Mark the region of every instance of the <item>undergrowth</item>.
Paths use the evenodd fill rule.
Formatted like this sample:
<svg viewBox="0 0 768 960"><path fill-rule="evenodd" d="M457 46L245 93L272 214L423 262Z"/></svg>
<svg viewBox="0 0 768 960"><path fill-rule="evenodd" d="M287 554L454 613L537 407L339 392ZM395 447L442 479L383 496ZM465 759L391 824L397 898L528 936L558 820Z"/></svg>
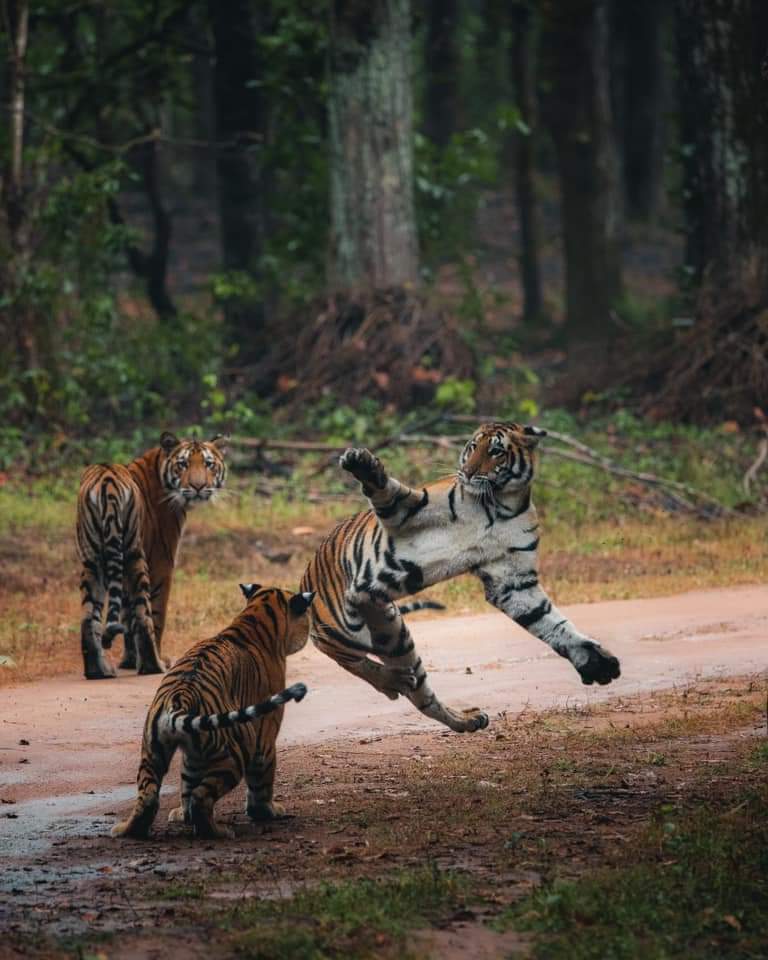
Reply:
<svg viewBox="0 0 768 960"><path fill-rule="evenodd" d="M678 958L764 957L768 934L768 825L765 819L765 795L753 793L735 799L730 811L704 806L688 813L664 804L641 842L633 845L634 863L598 871L573 881L553 881L508 911L498 923L538 934L533 955L544 960L670 960Z"/></svg>
<svg viewBox="0 0 768 960"><path fill-rule="evenodd" d="M232 911L221 924L235 933L234 942L237 955L254 960L318 960L341 956L353 958L382 955L382 951L392 951L393 956L407 956L407 935L412 929L425 926L462 897L466 882L458 875L441 871L434 866L415 870L408 870L379 879L359 879L306 887L290 899L258 901Z"/></svg>

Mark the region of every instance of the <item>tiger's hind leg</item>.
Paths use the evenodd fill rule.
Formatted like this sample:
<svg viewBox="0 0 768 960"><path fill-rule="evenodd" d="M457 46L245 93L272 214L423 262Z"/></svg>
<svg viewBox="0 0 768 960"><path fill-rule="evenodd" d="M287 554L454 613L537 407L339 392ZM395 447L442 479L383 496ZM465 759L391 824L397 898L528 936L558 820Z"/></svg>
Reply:
<svg viewBox="0 0 768 960"><path fill-rule="evenodd" d="M102 616L106 589L97 561L86 560L83 564L80 584L83 613L81 624L81 649L84 665L84 674L87 679L103 679L116 677L117 673L114 667L105 657L102 648Z"/></svg>
<svg viewBox="0 0 768 960"><path fill-rule="evenodd" d="M133 614L132 607L129 596L124 592L123 599L123 621L127 624L127 629L123 636L123 655L121 660L118 665L119 669L136 670L137 651L136 630L136 619Z"/></svg>
<svg viewBox="0 0 768 960"><path fill-rule="evenodd" d="M234 758L225 753L219 756L201 758L187 751L184 756L184 762L182 766L182 802L181 809L184 820L192 825L196 837L203 839L230 839L234 837L234 831L215 822L214 808L217 801L231 790L239 783L241 776L234 770Z"/></svg>
<svg viewBox="0 0 768 960"><path fill-rule="evenodd" d="M126 557L126 569L132 628L127 635L135 641L137 674L155 674L164 672L164 667L160 661L155 640L154 624L151 616L150 585L148 566L143 551L139 548L134 548ZM126 646L126 656L128 653L128 640Z"/></svg>
<svg viewBox="0 0 768 960"><path fill-rule="evenodd" d="M159 739L149 740L150 734L145 733L138 776L138 795L131 815L124 821L114 826L111 832L113 837L127 837L137 839L146 839L157 814L159 806L159 794L161 785L176 749L176 745L166 745Z"/></svg>
<svg viewBox="0 0 768 960"><path fill-rule="evenodd" d="M458 732L472 732L488 727L488 715L479 711L457 712L442 704L432 689L425 669L407 625L394 604L383 610L379 608L366 609L365 615L371 632L374 652L383 662L383 671L379 679L392 691L408 698L420 712Z"/></svg>
<svg viewBox="0 0 768 960"><path fill-rule="evenodd" d="M285 816L285 812L281 805L275 803L273 799L276 764L274 742L270 748L263 751L257 751L252 758L246 771L247 794L246 813L249 818L255 821L263 821L281 818Z"/></svg>

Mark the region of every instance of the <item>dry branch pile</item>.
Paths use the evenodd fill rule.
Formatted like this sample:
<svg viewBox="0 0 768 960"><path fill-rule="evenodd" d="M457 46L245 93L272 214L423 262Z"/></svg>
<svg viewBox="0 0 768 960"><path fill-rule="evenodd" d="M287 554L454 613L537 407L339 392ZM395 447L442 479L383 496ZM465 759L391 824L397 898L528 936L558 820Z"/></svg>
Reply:
<svg viewBox="0 0 768 960"><path fill-rule="evenodd" d="M658 351L650 365L646 361L642 370L635 369L630 376L647 395L646 410L656 418L695 422L716 422L732 418L740 422L751 422L753 407L768 408L768 307L762 294L738 301L734 298L702 294L693 326L665 350Z"/></svg>
<svg viewBox="0 0 768 960"><path fill-rule="evenodd" d="M297 337L290 330L278 336L270 357L278 390L288 405L307 402L329 394L342 398L344 403L355 406L363 397L404 409L430 401L439 383L447 376L462 378L471 377L475 374L475 360L454 314L403 288L393 288L353 298L338 296L330 300L309 322L303 317Z"/></svg>

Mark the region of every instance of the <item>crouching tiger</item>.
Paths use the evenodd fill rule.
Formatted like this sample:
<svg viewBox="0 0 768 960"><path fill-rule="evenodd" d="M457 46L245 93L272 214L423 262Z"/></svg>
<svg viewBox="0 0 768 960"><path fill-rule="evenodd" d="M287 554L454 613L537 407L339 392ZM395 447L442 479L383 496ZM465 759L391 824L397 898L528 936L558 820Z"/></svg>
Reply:
<svg viewBox="0 0 768 960"><path fill-rule="evenodd" d="M120 667L146 674L163 672L159 656L176 556L188 509L197 503L210 501L224 483L226 474L221 437L208 442L177 439L172 433L164 432L158 445L126 466L98 464L87 467L82 475L77 504L77 548L82 567L80 586L82 599L81 645L86 679L98 679L116 677L116 671L101 650L110 648L116 635L124 634L124 654ZM102 622L105 598L108 603L105 629Z"/></svg>
<svg viewBox="0 0 768 960"><path fill-rule="evenodd" d="M307 611L314 596L308 592L301 594L250 584L241 586L248 604L230 626L211 639L198 642L167 672L149 709L144 730L138 778L138 796L129 819L113 827L112 836L146 838L158 811L160 786L177 748L183 750L181 806L170 813L169 821L184 819L199 837L231 837L231 831L214 823L214 804L245 777L247 785L246 815L255 820L275 818L282 811L272 802L276 765L275 746L282 719L282 705L290 700L301 701L307 690L300 682L285 689L287 656L305 647L308 635Z"/></svg>
<svg viewBox="0 0 768 960"><path fill-rule="evenodd" d="M458 713L442 704L435 695L396 600L458 575L471 572L482 581L488 601L572 663L585 684L607 684L620 675L619 661L593 640L581 634L553 604L540 586L537 572L538 522L531 496L535 465L534 449L545 432L535 427L493 422L480 426L461 452L457 473L417 491L389 476L379 459L365 449L347 449L339 463L360 482L372 509L340 523L322 544L305 572L301 588L318 593L310 615L310 636L317 647L390 698L405 695L422 713L460 732L485 728L489 720L483 712Z"/></svg>

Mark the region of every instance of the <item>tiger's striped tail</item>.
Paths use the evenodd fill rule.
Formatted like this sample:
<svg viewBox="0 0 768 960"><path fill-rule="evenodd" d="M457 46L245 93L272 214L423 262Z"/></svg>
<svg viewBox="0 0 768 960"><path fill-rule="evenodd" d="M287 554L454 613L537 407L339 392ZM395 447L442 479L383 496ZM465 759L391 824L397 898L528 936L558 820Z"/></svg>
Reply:
<svg viewBox="0 0 768 960"><path fill-rule="evenodd" d="M208 731L230 727L237 724L250 722L275 710L280 706L292 700L298 702L302 700L308 691L304 683L296 683L277 694L260 703L242 708L238 710L225 713L205 715L179 714L173 717L171 728L173 732L187 734L199 731Z"/></svg>
<svg viewBox="0 0 768 960"><path fill-rule="evenodd" d="M447 609L444 604L435 601L425 600L418 600L410 603L399 605L399 610L401 615L406 615L416 611L426 609L443 610Z"/></svg>

